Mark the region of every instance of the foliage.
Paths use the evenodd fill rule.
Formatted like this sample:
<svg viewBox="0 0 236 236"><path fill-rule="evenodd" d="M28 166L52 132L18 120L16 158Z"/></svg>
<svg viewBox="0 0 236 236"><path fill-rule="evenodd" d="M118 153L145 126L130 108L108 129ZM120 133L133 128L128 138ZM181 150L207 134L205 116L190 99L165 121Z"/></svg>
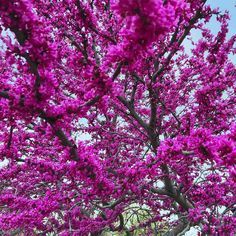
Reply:
<svg viewBox="0 0 236 236"><path fill-rule="evenodd" d="M0 160L7 164L0 169L0 229L3 235L15 234L32 235L101 235L108 231L118 235L131 235L135 232L145 235L178 235L196 226L200 228L201 235L234 235L236 222L235 212L236 192L236 126L235 122L236 86L235 64L228 58L236 52L235 44L236 36L227 37L229 15L209 6L206 0L125 0L0 0L0 55L0 152ZM217 35L213 35L206 25L214 16L221 27ZM133 210L127 211L130 206L138 206L142 209L128 225L123 222ZM193 29L203 36L197 41L190 36ZM191 53L186 53L185 41L191 42ZM149 216L142 216L146 208Z"/></svg>

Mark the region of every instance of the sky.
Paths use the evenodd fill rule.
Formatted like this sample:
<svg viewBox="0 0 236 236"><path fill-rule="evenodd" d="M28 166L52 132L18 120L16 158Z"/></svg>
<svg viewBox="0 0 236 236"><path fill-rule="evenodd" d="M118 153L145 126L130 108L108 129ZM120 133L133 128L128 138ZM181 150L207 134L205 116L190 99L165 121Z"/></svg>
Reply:
<svg viewBox="0 0 236 236"><path fill-rule="evenodd" d="M219 10L222 14L226 11L228 11L231 17L230 21L229 22L229 29L228 38L231 36L236 34L236 9L235 4L236 6L236 0L208 0L206 4L210 4L213 8L219 8ZM216 35L220 29L220 23L216 21L216 17L214 16L213 16L210 21L206 25L208 29L210 29L212 33ZM191 34L194 41L196 42L201 38L201 34L199 30L191 30ZM186 52L191 54L192 45L190 41L186 40L184 42L184 47L185 45ZM234 61L235 65L236 63L236 55L230 55L229 58Z"/></svg>
<svg viewBox="0 0 236 236"><path fill-rule="evenodd" d="M231 15L231 19L229 23L229 34L231 35L236 34L236 9L235 4L236 6L236 0L208 0L208 3L213 7L219 7L221 11L225 11L225 10L229 11L230 15ZM218 28L220 27L217 27L216 21L213 20L209 25L210 28L216 33Z"/></svg>

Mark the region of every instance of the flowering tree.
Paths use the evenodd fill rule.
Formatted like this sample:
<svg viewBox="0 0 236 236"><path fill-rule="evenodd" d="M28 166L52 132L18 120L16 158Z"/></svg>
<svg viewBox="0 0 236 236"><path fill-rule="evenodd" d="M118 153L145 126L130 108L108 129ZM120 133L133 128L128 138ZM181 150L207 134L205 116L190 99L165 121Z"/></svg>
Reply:
<svg viewBox="0 0 236 236"><path fill-rule="evenodd" d="M236 169L236 127L235 123L236 85L235 66L228 57L236 52L235 44L236 36L227 37L229 15L210 8L206 0L48 0L0 0L1 53L0 70L0 160L8 164L0 168L0 230L3 235L21 234L26 235L101 235L106 232L130 235L141 229L144 235L181 235L192 227L198 227L202 235L234 235L236 222ZM217 35L213 35L205 25L214 16L221 27ZM137 217L134 223L126 224L127 215L134 211ZM191 29L198 30L202 37L197 41L191 37ZM185 53L184 41L192 42L192 53ZM145 211L145 217L139 217Z"/></svg>

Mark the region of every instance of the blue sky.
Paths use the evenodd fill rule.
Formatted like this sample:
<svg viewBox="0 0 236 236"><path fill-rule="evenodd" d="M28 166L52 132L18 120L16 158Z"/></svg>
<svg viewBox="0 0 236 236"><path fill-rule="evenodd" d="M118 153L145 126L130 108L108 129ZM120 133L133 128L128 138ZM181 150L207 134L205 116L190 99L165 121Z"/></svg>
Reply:
<svg viewBox="0 0 236 236"><path fill-rule="evenodd" d="M208 5L209 3L212 7L213 8L219 8L219 11L223 13L223 12L228 11L231 17L230 21L229 22L229 30L228 37L233 36L231 35L236 35L236 0L208 0L207 3ZM209 28L212 32L213 34L217 34L220 28L220 24L216 21L216 17L214 16L213 16L210 21L211 22L207 23L207 28ZM201 38L201 34L199 30L191 30L191 35L195 42L199 39ZM185 40L184 44L186 51L186 52L191 54L191 50L193 47L191 44L191 42L187 40ZM229 57L236 65L236 55L230 55Z"/></svg>
<svg viewBox="0 0 236 236"><path fill-rule="evenodd" d="M236 9L235 4L236 6L236 0L208 0L208 4L209 4L213 7L219 7L221 12L222 11L228 10L231 16L231 19L229 23L229 34L231 35L236 34ZM212 20L209 26L214 31L212 32L217 32L217 29L219 29L219 26L218 28L215 20Z"/></svg>
<svg viewBox="0 0 236 236"><path fill-rule="evenodd" d="M219 7L219 10L223 12L227 10L230 14L231 18L229 22L229 32L228 36L231 36L236 34L236 0L210 0L206 1L214 8ZM220 26L219 25L215 19L215 17L213 17L211 21L210 21L208 25L212 32L216 34L219 30ZM229 57L236 65L236 55L230 55Z"/></svg>

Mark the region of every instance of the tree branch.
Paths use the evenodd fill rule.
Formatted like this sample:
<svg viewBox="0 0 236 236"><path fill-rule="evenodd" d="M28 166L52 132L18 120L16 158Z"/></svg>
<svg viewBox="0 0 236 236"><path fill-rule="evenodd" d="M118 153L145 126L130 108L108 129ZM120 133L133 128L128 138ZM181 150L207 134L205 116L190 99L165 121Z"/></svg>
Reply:
<svg viewBox="0 0 236 236"><path fill-rule="evenodd" d="M127 107L129 111L131 116L147 131L149 131L148 126L141 118L136 112L132 105L123 97L121 96L117 96L118 100L126 107Z"/></svg>
<svg viewBox="0 0 236 236"><path fill-rule="evenodd" d="M177 42L177 44L175 48L171 51L167 57L165 62L160 69L155 71L152 76L152 81L154 81L158 76L159 75L165 70L166 66L167 65L168 65L174 55L178 50L178 49L181 45L186 37L189 33L193 27L194 25L202 16L201 12L202 8L198 9L200 10L197 10L195 15L190 20L188 25L185 29L182 35ZM203 2L203 6L205 4L206 0L204 0Z"/></svg>

